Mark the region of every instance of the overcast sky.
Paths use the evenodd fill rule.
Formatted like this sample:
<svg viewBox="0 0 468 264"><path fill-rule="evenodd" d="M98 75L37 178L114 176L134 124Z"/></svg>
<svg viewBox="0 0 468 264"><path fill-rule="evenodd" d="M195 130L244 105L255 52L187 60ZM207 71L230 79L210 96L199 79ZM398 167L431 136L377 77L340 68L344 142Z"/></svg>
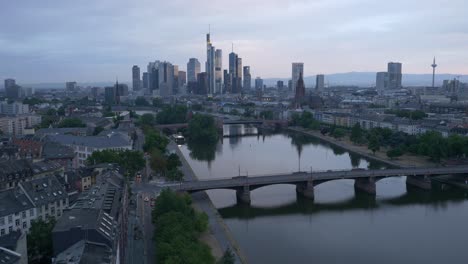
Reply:
<svg viewBox="0 0 468 264"><path fill-rule="evenodd" d="M305 75L358 71L384 71L388 61L402 61L404 73L431 73L432 56L437 56L438 72L445 73L468 74L468 0L393 0L389 1L367 0L265 0L149 0L145 1L97 0L68 1L58 0L4 0L0 7L0 79L15 77L19 83L77 81L112 81L118 76L120 80L131 80L131 65L136 64L145 69L148 62L158 59L170 61L184 70L189 57L197 57L203 66L206 59L205 44L205 35L211 23L212 43L223 50L223 68L227 68L227 57L233 42L235 51L242 57L244 65L250 65L253 77L287 77L291 75L291 62L298 61L305 63Z"/></svg>

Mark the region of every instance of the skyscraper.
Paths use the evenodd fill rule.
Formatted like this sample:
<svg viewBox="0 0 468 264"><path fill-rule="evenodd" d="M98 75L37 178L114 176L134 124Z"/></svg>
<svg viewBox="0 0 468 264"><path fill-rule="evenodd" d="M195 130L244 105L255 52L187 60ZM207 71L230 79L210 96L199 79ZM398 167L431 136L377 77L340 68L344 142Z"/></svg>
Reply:
<svg viewBox="0 0 468 264"><path fill-rule="evenodd" d="M149 86L148 72L143 72L142 79L142 87L143 89L147 89Z"/></svg>
<svg viewBox="0 0 468 264"><path fill-rule="evenodd" d="M201 66L199 61L195 58L190 58L188 63L187 64L187 79L188 83L194 82L195 84L197 81L197 76L200 72L200 68Z"/></svg>
<svg viewBox="0 0 468 264"><path fill-rule="evenodd" d="M243 87L244 91L250 91L251 89L251 79L250 66L244 66L243 69L243 78L244 76L243 83Z"/></svg>
<svg viewBox="0 0 468 264"><path fill-rule="evenodd" d="M140 68L136 65L135 64L132 68L132 87L133 91L139 91L141 88L140 72Z"/></svg>
<svg viewBox="0 0 468 264"><path fill-rule="evenodd" d="M237 54L233 52L232 51L229 55L229 72L230 84L230 88L229 93L233 93L232 94L236 93L236 89L237 85L236 81L237 65Z"/></svg>
<svg viewBox="0 0 468 264"><path fill-rule="evenodd" d="M297 82L299 78L299 76L304 74L304 63L300 62L295 62L297 63L292 63L292 87L291 87L295 92L295 90L297 86Z"/></svg>
<svg viewBox="0 0 468 264"><path fill-rule="evenodd" d="M20 86L16 84L15 79L5 79L4 81L5 93L7 98L15 100L21 97L21 88Z"/></svg>
<svg viewBox="0 0 468 264"><path fill-rule="evenodd" d="M210 38L210 34L209 32L206 36L207 52L207 60L205 65L208 82L208 90L207 94L211 95L212 94L214 93L216 81L215 78L216 78L215 73L215 48L212 44Z"/></svg>
<svg viewBox="0 0 468 264"><path fill-rule="evenodd" d="M324 87L324 76L323 74L319 74L317 75L316 76L316 88L315 86L316 91L323 91Z"/></svg>
<svg viewBox="0 0 468 264"><path fill-rule="evenodd" d="M236 66L237 74L236 72L237 82L236 92L238 93L241 93L242 91L242 70L243 72L242 63L242 59L238 57L236 63L237 64Z"/></svg>
<svg viewBox="0 0 468 264"><path fill-rule="evenodd" d="M388 87L388 73L386 72L377 72L376 77L376 89L379 95L382 95L384 92Z"/></svg>
<svg viewBox="0 0 468 264"><path fill-rule="evenodd" d="M389 62L387 71L388 73L388 85L389 89L398 89L402 87L402 64L398 62Z"/></svg>
<svg viewBox="0 0 468 264"><path fill-rule="evenodd" d="M279 92L283 91L284 86L284 82L280 80L278 80L277 83L277 88Z"/></svg>
<svg viewBox="0 0 468 264"><path fill-rule="evenodd" d="M230 73L225 69L223 72L224 86L223 93L231 93L232 85L231 80L232 82L232 77Z"/></svg>
<svg viewBox="0 0 468 264"><path fill-rule="evenodd" d="M150 93L157 92L159 92L159 82L160 84L159 77L159 66L160 62L158 61L154 61L156 62L150 62L147 67L148 77L148 86Z"/></svg>
<svg viewBox="0 0 468 264"><path fill-rule="evenodd" d="M258 91L256 92L260 91L263 91L263 79L260 78L262 77L257 77L255 80L255 89Z"/></svg>
<svg viewBox="0 0 468 264"><path fill-rule="evenodd" d="M299 73L299 77L296 83L295 94L295 100L296 108L301 108L301 105L305 98L305 87L303 78L302 73Z"/></svg>
<svg viewBox="0 0 468 264"><path fill-rule="evenodd" d="M179 87L183 87L187 82L187 77L185 76L187 76L185 71L179 71L178 74Z"/></svg>
<svg viewBox="0 0 468 264"><path fill-rule="evenodd" d="M66 82L66 90L70 92L74 92L76 89L76 87L77 83L73 81L69 82Z"/></svg>
<svg viewBox="0 0 468 264"><path fill-rule="evenodd" d="M159 64L159 94L161 97L165 97L169 96L173 94L174 72L174 66L169 62L164 62Z"/></svg>
<svg viewBox="0 0 468 264"><path fill-rule="evenodd" d="M206 72L202 72L197 75L197 88L195 92L197 94L202 95L206 95L208 91L208 77Z"/></svg>
<svg viewBox="0 0 468 264"><path fill-rule="evenodd" d="M222 62L222 50L220 49L216 49L215 54L215 88L214 93L218 94L222 92L222 88L223 82L222 84L223 79Z"/></svg>

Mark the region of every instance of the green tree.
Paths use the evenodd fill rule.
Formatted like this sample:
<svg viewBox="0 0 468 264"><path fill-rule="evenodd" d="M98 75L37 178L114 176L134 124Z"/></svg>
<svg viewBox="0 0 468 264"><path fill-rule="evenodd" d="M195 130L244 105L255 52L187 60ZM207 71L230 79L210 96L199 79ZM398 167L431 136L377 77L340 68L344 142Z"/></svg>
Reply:
<svg viewBox="0 0 468 264"><path fill-rule="evenodd" d="M177 167L182 166L182 162L180 160L179 156L177 154L173 153L171 153L167 158L167 166L168 170L178 169L177 168Z"/></svg>
<svg viewBox="0 0 468 264"><path fill-rule="evenodd" d="M136 98L135 101L135 105L138 106L147 106L151 105L149 103L144 97L140 96Z"/></svg>
<svg viewBox="0 0 468 264"><path fill-rule="evenodd" d="M150 126L154 124L155 123L155 119L154 115L149 113L147 113L143 114L140 118L140 123L143 125Z"/></svg>
<svg viewBox="0 0 468 264"><path fill-rule="evenodd" d="M30 263L50 263L53 255L53 250L52 231L54 227L56 222L54 218L51 218L47 220L49 221L37 220L31 222L31 227L27 236L27 244L28 258Z"/></svg>
<svg viewBox="0 0 468 264"><path fill-rule="evenodd" d="M168 169L167 175L167 179L171 181L182 181L184 176L184 174L178 168L174 168L169 170Z"/></svg>
<svg viewBox="0 0 468 264"><path fill-rule="evenodd" d="M94 128L93 135L97 135L103 131L104 131L104 128L101 126L97 126Z"/></svg>
<svg viewBox="0 0 468 264"><path fill-rule="evenodd" d="M368 145L368 149L370 149L373 153L373 154L380 149L380 143L378 137L374 134L373 133L370 137Z"/></svg>
<svg viewBox="0 0 468 264"><path fill-rule="evenodd" d="M206 231L208 226L208 216L204 213L199 213L194 210L191 205L191 198L187 195L179 195L168 189L164 189L161 193L157 200L152 213L152 219L155 226L154 240L155 240L157 249L156 254L157 261L161 263L187 263L191 264L206 263L210 264L215 262L208 246L198 240L201 233Z"/></svg>
<svg viewBox="0 0 468 264"><path fill-rule="evenodd" d="M75 118L66 118L62 120L58 125L59 128L67 128L82 127L86 127L86 124L83 123L81 119Z"/></svg>
<svg viewBox="0 0 468 264"><path fill-rule="evenodd" d="M167 166L167 161L165 157L161 152L159 149L155 148L153 150L152 148L150 159L150 165L152 170L162 176L166 176Z"/></svg>
<svg viewBox="0 0 468 264"><path fill-rule="evenodd" d="M165 153L169 140L164 136L152 129L146 129L145 132L145 142L143 147L144 151L149 152L155 149L159 150L161 153Z"/></svg>
<svg viewBox="0 0 468 264"><path fill-rule="evenodd" d="M388 150L386 154L390 159L394 159L403 155L403 150L402 152L401 148L393 148L389 150Z"/></svg>
<svg viewBox="0 0 468 264"><path fill-rule="evenodd" d="M333 137L339 139L337 138L341 138L345 136L346 135L346 131L344 129L340 128L335 128L332 133L332 135Z"/></svg>
<svg viewBox="0 0 468 264"><path fill-rule="evenodd" d="M186 123L187 121L187 107L183 105L176 105L172 106L163 106L162 110L157 114L156 119L157 123L160 124L167 124Z"/></svg>
<svg viewBox="0 0 468 264"><path fill-rule="evenodd" d="M218 139L218 131L213 117L207 115L195 114L189 123L188 129L188 133L190 140L198 142L202 142L210 144L215 144Z"/></svg>
<svg viewBox="0 0 468 264"><path fill-rule="evenodd" d="M154 107L158 107L159 108L163 106L163 102L161 98L154 98L152 102L152 104Z"/></svg>
<svg viewBox="0 0 468 264"><path fill-rule="evenodd" d="M352 128L350 138L351 141L357 144L361 144L363 140L363 131L359 123L356 123Z"/></svg>
<svg viewBox="0 0 468 264"><path fill-rule="evenodd" d="M222 257L217 263L218 264L234 264L235 262L235 258L233 253L231 249L229 248L227 248Z"/></svg>
<svg viewBox="0 0 468 264"><path fill-rule="evenodd" d="M145 160L142 152L130 150L116 151L118 150L111 150L107 149L109 150L96 151L91 154L87 159L87 164L92 165L92 164L107 163L115 163L122 167L129 176L133 176L134 175L145 166Z"/></svg>

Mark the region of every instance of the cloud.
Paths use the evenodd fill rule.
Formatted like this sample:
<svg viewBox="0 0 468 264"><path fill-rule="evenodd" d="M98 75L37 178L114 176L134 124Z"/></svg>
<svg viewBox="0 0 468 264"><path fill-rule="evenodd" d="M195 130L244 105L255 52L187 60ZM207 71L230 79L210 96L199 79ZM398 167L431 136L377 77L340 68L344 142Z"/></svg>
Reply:
<svg viewBox="0 0 468 264"><path fill-rule="evenodd" d="M223 49L225 68L232 42L236 51L243 59L244 65L250 65L254 76L271 77L286 77L290 75L291 61L304 61L306 74L357 71L378 71L384 69L387 61L403 61L405 71L417 73L430 72L428 65L434 55L438 57L440 71L467 74L468 53L465 48L468 38L468 21L464 12L468 7L468 3L462 0L443 1L431 0L423 2L412 0L377 1L369 0L257 0L219 1L205 0L194 1L182 0L163 1L159 0L125 1L119 0L81 1L29 0L25 1L5 1L0 10L0 78L15 77L19 83L74 80L81 81L107 81L116 78L129 80L131 65L136 64L144 69L149 61L167 60L179 65L184 69L189 57L196 57L203 63L205 59L205 35L211 23L212 41L216 47Z"/></svg>

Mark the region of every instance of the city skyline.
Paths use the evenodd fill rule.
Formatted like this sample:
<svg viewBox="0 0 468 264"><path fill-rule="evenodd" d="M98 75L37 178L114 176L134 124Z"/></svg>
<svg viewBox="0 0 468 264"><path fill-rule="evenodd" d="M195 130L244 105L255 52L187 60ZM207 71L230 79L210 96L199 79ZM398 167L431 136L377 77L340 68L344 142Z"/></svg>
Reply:
<svg viewBox="0 0 468 264"><path fill-rule="evenodd" d="M205 63L206 53L204 42L209 23L216 48L224 50L222 60L227 62L231 44L235 44L235 52L243 58L243 65L251 65L252 77L277 78L290 76L291 62L300 61L306 65L304 76L348 72L384 72L386 62L395 61L403 63L405 73L432 74L431 64L433 56L437 56L437 73L468 74L468 53L463 49L468 37L468 23L463 14L468 4L461 1L444 2L444 8L437 9L431 8L440 1L430 1L423 4L400 1L389 3L376 3L366 0L352 1L255 1L240 19L230 19L239 15L232 11L232 5L241 5L243 1L232 3L212 3L205 1L195 4L190 3L149 1L144 4L119 1L102 1L94 6L84 6L74 3L64 3L53 1L48 5L31 1L20 3L5 3L1 12L0 23L11 25L0 34L0 62L0 79L13 78L23 83L75 80L79 82L113 80L116 76L125 81L131 80L129 65L138 65L141 69L150 61L157 59L170 61L184 71L188 58L197 58L201 63ZM160 32L154 37L149 31ZM427 17L438 17L437 21Z"/></svg>

